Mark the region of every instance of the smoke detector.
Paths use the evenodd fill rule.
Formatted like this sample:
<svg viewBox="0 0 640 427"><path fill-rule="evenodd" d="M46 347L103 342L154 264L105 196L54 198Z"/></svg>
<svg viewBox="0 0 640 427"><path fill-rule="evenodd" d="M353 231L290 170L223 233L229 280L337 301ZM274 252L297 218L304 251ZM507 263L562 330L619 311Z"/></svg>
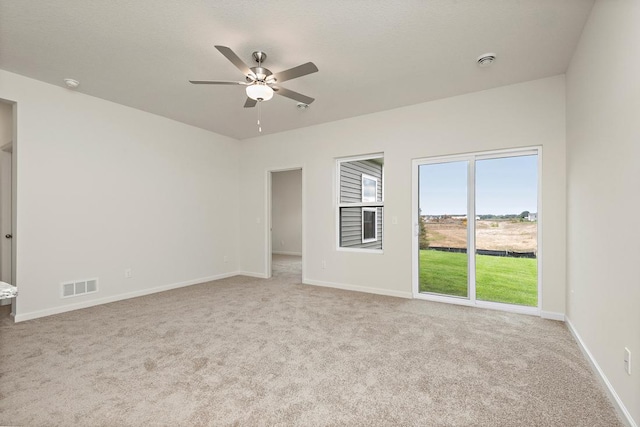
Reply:
<svg viewBox="0 0 640 427"><path fill-rule="evenodd" d="M65 84L68 88L73 89L77 88L78 87L80 83L77 80L69 78L65 78L64 81Z"/></svg>
<svg viewBox="0 0 640 427"><path fill-rule="evenodd" d="M488 67L492 65L495 62L496 58L496 54L494 53L485 53L487 54L480 55L477 59L477 64L481 67Z"/></svg>

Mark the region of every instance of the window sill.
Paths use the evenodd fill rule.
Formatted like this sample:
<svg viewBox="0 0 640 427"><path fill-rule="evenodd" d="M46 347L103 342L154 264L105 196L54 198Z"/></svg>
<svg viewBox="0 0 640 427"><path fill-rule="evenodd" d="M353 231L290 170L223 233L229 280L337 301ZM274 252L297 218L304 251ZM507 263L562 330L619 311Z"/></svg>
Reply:
<svg viewBox="0 0 640 427"><path fill-rule="evenodd" d="M339 252L348 252L363 253L372 254L376 254L380 255L385 253L383 249L374 249L354 248L350 248L338 247L337 250Z"/></svg>

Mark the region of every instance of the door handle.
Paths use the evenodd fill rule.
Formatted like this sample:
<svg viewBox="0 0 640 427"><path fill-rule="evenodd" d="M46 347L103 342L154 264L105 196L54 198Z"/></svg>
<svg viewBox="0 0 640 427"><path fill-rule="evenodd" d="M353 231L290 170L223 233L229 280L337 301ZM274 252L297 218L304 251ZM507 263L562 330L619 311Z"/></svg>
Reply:
<svg viewBox="0 0 640 427"><path fill-rule="evenodd" d="M12 238L12 234L7 234L6 233L5 238L10 239Z"/></svg>

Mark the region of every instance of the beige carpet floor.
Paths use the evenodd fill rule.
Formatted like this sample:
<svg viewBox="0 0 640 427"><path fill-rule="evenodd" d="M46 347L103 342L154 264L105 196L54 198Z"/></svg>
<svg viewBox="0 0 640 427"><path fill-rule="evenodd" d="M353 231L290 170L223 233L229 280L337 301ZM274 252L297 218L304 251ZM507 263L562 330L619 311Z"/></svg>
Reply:
<svg viewBox="0 0 640 427"><path fill-rule="evenodd" d="M285 425L310 426L346 425L437 426L611 426L622 425L599 383L564 324L535 317L301 285L298 258L274 257L274 277L269 280L237 277L16 324L9 319L5 307L0 315L0 425L43 426L110 426Z"/></svg>

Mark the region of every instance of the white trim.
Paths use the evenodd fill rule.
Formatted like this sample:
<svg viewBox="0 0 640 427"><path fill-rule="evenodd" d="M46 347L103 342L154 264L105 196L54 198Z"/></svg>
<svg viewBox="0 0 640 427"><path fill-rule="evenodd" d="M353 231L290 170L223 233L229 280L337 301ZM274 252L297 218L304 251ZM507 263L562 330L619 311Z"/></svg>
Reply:
<svg viewBox="0 0 640 427"><path fill-rule="evenodd" d="M264 279L268 279L270 278L266 273L256 272L243 271L239 271L235 273L238 275Z"/></svg>
<svg viewBox="0 0 640 427"><path fill-rule="evenodd" d="M537 231L537 252L536 256L537 264L538 292L538 306L542 311L543 301L543 288L542 284L543 272L543 255L544 251L543 244L543 235L542 231L543 217L543 200L542 196L543 192L543 170L542 166L543 160L543 147L541 146L536 147L537 153L537 165L538 169L537 172L538 176L537 201ZM564 315L562 320L564 321Z"/></svg>
<svg viewBox="0 0 640 427"><path fill-rule="evenodd" d="M297 252L279 251L272 251L272 254L284 255L297 256L302 256L302 252Z"/></svg>
<svg viewBox="0 0 640 427"><path fill-rule="evenodd" d="M419 213L419 160L415 159L412 162L412 166L411 209L411 217L412 225L411 229L412 249L411 253L412 273L412 295L415 299L419 294L419 259L420 255L419 244L420 224Z"/></svg>
<svg viewBox="0 0 640 427"><path fill-rule="evenodd" d="M544 319L554 320L559 321L565 322L566 320L565 314L563 313L556 312L540 311L540 317Z"/></svg>
<svg viewBox="0 0 640 427"><path fill-rule="evenodd" d="M480 308L484 308L489 309L509 312L529 315L540 316L540 310L538 307L534 307L521 305L504 303L489 301L476 300L476 306Z"/></svg>
<svg viewBox="0 0 640 427"><path fill-rule="evenodd" d="M633 419L631 415L603 371L575 328L570 319L566 316L566 323L570 331L578 343L580 348L598 374L601 380L604 384L611 398L617 409L631 427L638 427L638 424Z"/></svg>
<svg viewBox="0 0 640 427"><path fill-rule="evenodd" d="M475 156L476 160L489 160L503 158L515 157L513 153L517 153L517 156L537 155L539 150L542 146L533 146L535 147L509 149L495 150L486 152L482 152L478 154L470 153Z"/></svg>
<svg viewBox="0 0 640 427"><path fill-rule="evenodd" d="M335 158L338 162L353 161L369 160L376 159L384 159L384 152L377 152L375 153L367 154L352 156L340 157Z"/></svg>
<svg viewBox="0 0 640 427"><path fill-rule="evenodd" d="M508 304L479 300L473 301L469 298L426 293L419 293L418 295L414 295L414 299L465 306L478 308L495 310L535 316L540 316L540 310L536 307L523 306L512 304Z"/></svg>
<svg viewBox="0 0 640 427"><path fill-rule="evenodd" d="M457 296L449 296L440 294L424 293L418 293L413 295L414 299L426 300L428 301L446 303L457 305L471 306L472 308L476 304L467 297Z"/></svg>
<svg viewBox="0 0 640 427"><path fill-rule="evenodd" d="M338 252L355 252L371 254L384 254L384 249L367 248L345 247L339 247L335 249Z"/></svg>
<svg viewBox="0 0 640 427"><path fill-rule="evenodd" d="M308 285L352 291L374 294L409 299L413 298L411 292L389 290L349 284L345 284L321 281L306 278L302 280L302 284Z"/></svg>
<svg viewBox="0 0 640 427"><path fill-rule="evenodd" d="M194 279L190 280L132 292L125 293L97 299L41 310L24 313L15 314L15 323L57 314L100 305L161 292L208 282L222 279L239 275L239 272L230 272L217 275Z"/></svg>
<svg viewBox="0 0 640 427"><path fill-rule="evenodd" d="M481 302L477 300L477 289L476 266L477 257L476 252L476 188L476 162L477 158L470 156L467 160L467 198L468 202L467 215L467 265L468 269L467 276L468 280L467 285L467 291L471 301L479 306Z"/></svg>
<svg viewBox="0 0 640 427"><path fill-rule="evenodd" d="M341 207L351 208L364 207L384 207L384 202L369 202L371 203L363 202L359 202L357 203L343 203L338 205Z"/></svg>

